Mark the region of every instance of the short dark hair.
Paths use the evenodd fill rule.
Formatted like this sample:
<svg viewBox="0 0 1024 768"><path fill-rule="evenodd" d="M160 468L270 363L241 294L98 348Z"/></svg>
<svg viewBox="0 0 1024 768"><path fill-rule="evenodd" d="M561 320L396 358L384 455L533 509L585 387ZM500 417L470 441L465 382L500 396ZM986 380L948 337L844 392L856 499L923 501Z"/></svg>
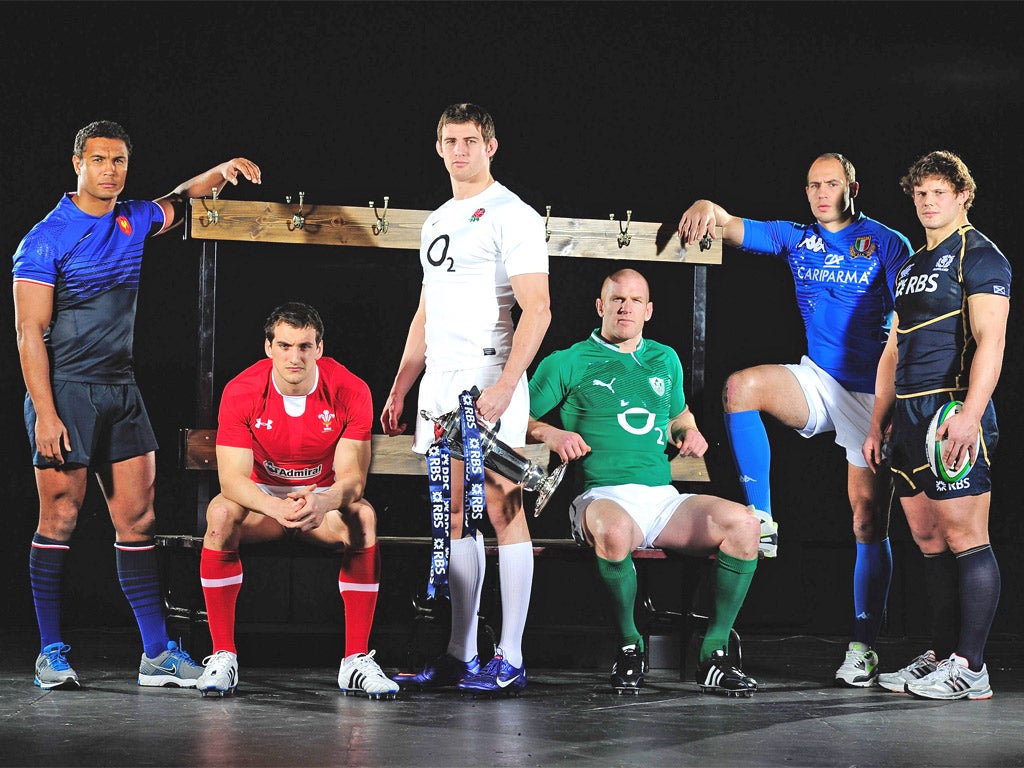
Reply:
<svg viewBox="0 0 1024 768"><path fill-rule="evenodd" d="M846 157L840 153L836 152L826 152L819 155L815 160L833 159L838 161L842 165L846 179L848 184L853 185L856 181L856 172L853 163Z"/></svg>
<svg viewBox="0 0 1024 768"><path fill-rule="evenodd" d="M450 123L456 124L473 123L478 127L485 142L489 142L496 137L494 121L490 114L480 106L470 103L461 103L448 106L442 113L437 126L437 139L439 143L442 139L442 130L444 126Z"/></svg>
<svg viewBox="0 0 1024 768"><path fill-rule="evenodd" d="M900 186L906 194L913 196L915 187L921 185L928 177L936 177L946 180L957 193L967 190L969 195L964 205L965 212L973 203L977 187L969 169L961 158L952 152L943 150L931 152L919 158L911 165L906 174L900 181Z"/></svg>
<svg viewBox="0 0 1024 768"><path fill-rule="evenodd" d="M128 132L119 124L112 121L94 121L78 131L75 138L73 153L75 157L82 158L86 143L90 138L108 138L120 140L125 143L129 157L132 151L132 145Z"/></svg>
<svg viewBox="0 0 1024 768"><path fill-rule="evenodd" d="M309 305L301 302L286 302L273 310L266 320L264 328L267 341L273 342L275 325L283 322L296 329L314 328L316 332L316 341L318 345L322 340L324 332L324 325L316 309Z"/></svg>

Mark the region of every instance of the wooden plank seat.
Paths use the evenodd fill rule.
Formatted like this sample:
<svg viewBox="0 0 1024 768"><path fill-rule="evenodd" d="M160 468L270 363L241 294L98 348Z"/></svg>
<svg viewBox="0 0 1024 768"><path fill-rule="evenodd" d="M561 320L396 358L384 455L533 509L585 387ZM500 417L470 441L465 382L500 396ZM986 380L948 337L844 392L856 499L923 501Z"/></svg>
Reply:
<svg viewBox="0 0 1024 768"><path fill-rule="evenodd" d="M422 457L412 452L412 437L407 435L394 436L372 435L370 475L425 475L426 467ZM179 434L179 464L186 471L214 472L217 468L216 449L216 429L186 429ZM655 606L647 588L646 568L639 568L638 601L648 619L645 623L645 641L651 628L683 625L690 628L703 618L695 614L660 610ZM593 561L592 549L579 545L571 538L533 538L533 554L536 559ZM185 605L174 595L172 580L166 566L164 572L164 602L168 618L185 621L190 626L205 623L207 619L204 608ZM410 659L419 626L440 619L441 611L417 589L412 593L413 615L407 654ZM203 537L192 534L156 535L156 543L161 549L193 554L191 570L195 570L203 546ZM428 536L379 535L376 540L384 550L423 550L424 564L433 540ZM673 480L692 482L708 481L706 468L702 459L677 457L672 462ZM285 548L288 554L304 557L337 557L337 552L315 547L293 546L287 541L266 545ZM633 558L638 564L684 557L658 548L634 549ZM547 467L552 457L544 445L529 445L523 452L536 463ZM496 557L498 552L497 540L485 538L485 552L488 557ZM483 622L485 630L493 637L493 631Z"/></svg>

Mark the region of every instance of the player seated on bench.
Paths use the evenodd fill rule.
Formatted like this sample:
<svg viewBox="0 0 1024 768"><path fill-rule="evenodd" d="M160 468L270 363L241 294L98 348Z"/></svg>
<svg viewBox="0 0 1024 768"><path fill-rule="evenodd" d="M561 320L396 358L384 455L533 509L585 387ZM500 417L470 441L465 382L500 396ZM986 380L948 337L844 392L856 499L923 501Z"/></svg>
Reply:
<svg viewBox="0 0 1024 768"><path fill-rule="evenodd" d="M750 585L757 564L761 522L746 506L709 495L680 494L672 484L667 447L673 445L685 455L702 456L708 447L683 397L683 371L677 354L669 347L644 338L641 330L654 311L645 277L629 268L606 277L595 305L602 324L589 338L542 360L530 381L531 420L528 433L530 442L542 442L565 462L579 458L584 490L569 507L573 538L596 549L598 571L609 592L622 644L610 673L614 690L638 692L647 670L642 638L633 619L638 580L630 552L636 548L658 547L697 556L716 554L713 609L699 655L695 678L703 690L748 696L757 690L757 683L729 660L728 643L733 624ZM537 420L556 409L565 430Z"/></svg>
<svg viewBox="0 0 1024 768"><path fill-rule="evenodd" d="M371 458L372 403L368 385L335 360L323 356L323 322L313 307L292 301L275 309L264 324L266 357L236 376L224 389L219 410L216 452L221 493L210 501L200 567L213 650L195 687L202 693L231 693L239 682L234 630L235 607L242 580L239 544L292 538L315 545L345 550L337 582L345 608L345 648L337 681L344 693L394 699L399 686L384 675L367 646L381 577L374 508L362 497Z"/></svg>

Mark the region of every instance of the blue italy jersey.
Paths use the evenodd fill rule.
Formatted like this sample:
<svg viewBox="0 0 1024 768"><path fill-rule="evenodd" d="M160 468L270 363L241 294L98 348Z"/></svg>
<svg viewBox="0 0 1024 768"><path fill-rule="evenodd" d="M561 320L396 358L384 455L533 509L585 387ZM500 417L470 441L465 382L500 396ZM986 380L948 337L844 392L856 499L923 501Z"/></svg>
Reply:
<svg viewBox="0 0 1024 768"><path fill-rule="evenodd" d="M797 302L805 327L809 357L849 391L873 393L877 364L888 335L894 303L893 284L897 270L912 253L910 243L903 235L860 213L840 232L829 232L816 223L807 225L783 221L762 222L744 219L743 251L787 258L794 278Z"/></svg>
<svg viewBox="0 0 1024 768"><path fill-rule="evenodd" d="M101 383L129 383L134 380L132 350L137 297L144 240L164 227L164 214L159 205L150 201L118 201L111 213L98 217L80 211L69 194L64 196L55 208L24 237L13 257L13 280L31 282L54 287L53 317L44 338L51 357L51 372L53 380Z"/></svg>
<svg viewBox="0 0 1024 768"><path fill-rule="evenodd" d="M901 397L933 393L962 391L967 389L976 346L971 327L968 299L974 295L1010 296L1011 268L1007 259L990 240L968 224L958 229L932 250L922 249L898 272L896 290L898 361L896 376L896 393Z"/></svg>

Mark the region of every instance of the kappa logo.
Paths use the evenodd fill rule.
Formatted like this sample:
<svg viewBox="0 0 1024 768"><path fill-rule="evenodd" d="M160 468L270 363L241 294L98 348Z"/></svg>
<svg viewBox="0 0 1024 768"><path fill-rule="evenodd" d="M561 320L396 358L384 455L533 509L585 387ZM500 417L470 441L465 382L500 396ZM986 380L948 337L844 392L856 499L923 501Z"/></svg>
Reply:
<svg viewBox="0 0 1024 768"><path fill-rule="evenodd" d="M803 241L801 241L797 247L797 249L805 249L817 253L822 253L826 251L826 247L821 237L813 234L808 234Z"/></svg>
<svg viewBox="0 0 1024 768"><path fill-rule="evenodd" d="M849 250L850 256L854 258L870 258L875 252L876 246L871 237L872 236L862 236L855 239Z"/></svg>
<svg viewBox="0 0 1024 768"><path fill-rule="evenodd" d="M332 421L335 419L335 414L326 409L318 415L318 419L323 423L323 432L329 432L333 431Z"/></svg>
<svg viewBox="0 0 1024 768"><path fill-rule="evenodd" d="M649 384L656 395L660 397L664 395L666 388L664 379L660 377L655 376L649 378Z"/></svg>
<svg viewBox="0 0 1024 768"><path fill-rule="evenodd" d="M616 379L614 376L611 380L607 383L595 378L593 381L593 386L599 386L607 388L610 392L615 393L613 386Z"/></svg>
<svg viewBox="0 0 1024 768"><path fill-rule="evenodd" d="M273 422L271 419L264 421L259 417L254 424L254 428L259 429L264 427L271 431Z"/></svg>

